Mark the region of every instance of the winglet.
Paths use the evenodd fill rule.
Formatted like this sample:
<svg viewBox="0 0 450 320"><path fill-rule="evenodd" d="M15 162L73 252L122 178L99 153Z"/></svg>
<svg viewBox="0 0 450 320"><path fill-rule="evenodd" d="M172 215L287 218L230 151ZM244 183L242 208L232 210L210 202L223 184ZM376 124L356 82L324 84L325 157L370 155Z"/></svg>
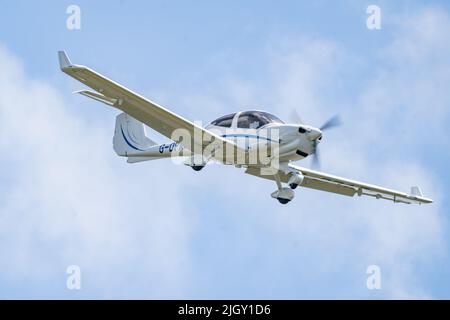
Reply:
<svg viewBox="0 0 450 320"><path fill-rule="evenodd" d="M65 51L58 51L59 62L61 70L63 70L71 67L72 65L71 61L70 60Z"/></svg>
<svg viewBox="0 0 450 320"><path fill-rule="evenodd" d="M423 197L423 195L421 190L418 186L415 186L411 187L411 193L409 193L413 196L419 197Z"/></svg>

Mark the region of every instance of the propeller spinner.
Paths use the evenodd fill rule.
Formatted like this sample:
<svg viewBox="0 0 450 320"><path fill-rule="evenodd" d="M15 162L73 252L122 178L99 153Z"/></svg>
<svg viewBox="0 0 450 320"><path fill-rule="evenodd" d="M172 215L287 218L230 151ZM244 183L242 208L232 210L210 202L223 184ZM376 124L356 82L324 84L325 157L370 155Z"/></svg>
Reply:
<svg viewBox="0 0 450 320"><path fill-rule="evenodd" d="M337 127L341 125L341 120L339 115L335 115L329 119L324 123L317 129L313 128L307 133L308 137L313 143L313 149L312 166L315 168L320 168L320 154L319 150L318 145L322 138L323 131L325 131ZM291 118L297 123L304 123L298 113L294 110L291 115Z"/></svg>

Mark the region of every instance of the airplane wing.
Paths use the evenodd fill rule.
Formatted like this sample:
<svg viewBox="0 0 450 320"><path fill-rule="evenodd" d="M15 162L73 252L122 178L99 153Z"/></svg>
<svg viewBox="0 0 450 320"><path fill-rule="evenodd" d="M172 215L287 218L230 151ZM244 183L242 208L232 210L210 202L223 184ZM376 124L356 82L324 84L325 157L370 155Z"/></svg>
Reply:
<svg viewBox="0 0 450 320"><path fill-rule="evenodd" d="M183 139L176 141L185 148L196 153L202 153L207 145L213 142L225 151L233 150L234 154L245 151L239 148L232 142L194 123L135 93L127 88L84 66L72 64L67 55L64 51L58 51L60 67L62 71L72 77L96 91L83 90L76 92L119 109L145 124L170 139L175 140L172 136L173 132L178 129L183 129L190 134L190 142ZM200 148L195 148L196 144Z"/></svg>
<svg viewBox="0 0 450 320"><path fill-rule="evenodd" d="M299 172L305 177L300 187L304 187L353 197L354 195L362 196L369 196L381 199L410 204L422 204L434 202L431 199L423 197L422 193L418 187L412 187L410 194L369 184L348 179L305 168L290 164L278 171L281 182L287 183L289 179L288 172L293 170ZM255 167L248 167L246 173L268 179L275 180L274 176L260 174L260 169Z"/></svg>

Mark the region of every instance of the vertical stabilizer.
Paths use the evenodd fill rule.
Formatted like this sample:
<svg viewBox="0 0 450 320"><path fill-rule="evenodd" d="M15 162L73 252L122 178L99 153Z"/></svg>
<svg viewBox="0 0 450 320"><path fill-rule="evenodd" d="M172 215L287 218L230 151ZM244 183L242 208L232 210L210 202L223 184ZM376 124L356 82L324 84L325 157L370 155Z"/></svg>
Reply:
<svg viewBox="0 0 450 320"><path fill-rule="evenodd" d="M116 153L120 156L127 156L131 154L134 154L145 151L152 146L156 145L156 143L147 137L145 133L145 129L144 124L138 121L125 113L120 113L116 118L116 122L115 131L113 139L113 146Z"/></svg>

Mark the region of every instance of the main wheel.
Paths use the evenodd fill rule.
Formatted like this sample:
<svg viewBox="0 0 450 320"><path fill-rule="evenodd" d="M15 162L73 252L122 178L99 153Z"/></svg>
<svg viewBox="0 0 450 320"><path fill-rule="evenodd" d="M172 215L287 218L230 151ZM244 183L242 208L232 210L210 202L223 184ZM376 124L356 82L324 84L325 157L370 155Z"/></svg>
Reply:
<svg viewBox="0 0 450 320"><path fill-rule="evenodd" d="M298 184L294 183L290 183L292 184L289 184L290 188L294 190L295 189L298 187Z"/></svg>
<svg viewBox="0 0 450 320"><path fill-rule="evenodd" d="M205 167L203 166L192 166L192 169L195 171L199 171Z"/></svg>

